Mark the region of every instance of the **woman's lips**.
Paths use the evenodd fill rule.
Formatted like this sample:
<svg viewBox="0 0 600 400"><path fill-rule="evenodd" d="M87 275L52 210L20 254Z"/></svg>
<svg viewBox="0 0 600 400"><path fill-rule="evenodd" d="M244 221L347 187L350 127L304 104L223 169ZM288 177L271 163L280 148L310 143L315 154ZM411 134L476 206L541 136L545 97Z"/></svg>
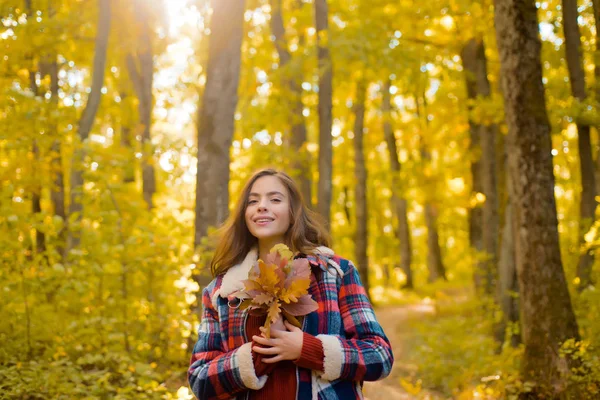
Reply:
<svg viewBox="0 0 600 400"><path fill-rule="evenodd" d="M254 223L259 226L265 226L269 224L269 223L273 221L273 219L269 218L259 218L255 220L254 219Z"/></svg>

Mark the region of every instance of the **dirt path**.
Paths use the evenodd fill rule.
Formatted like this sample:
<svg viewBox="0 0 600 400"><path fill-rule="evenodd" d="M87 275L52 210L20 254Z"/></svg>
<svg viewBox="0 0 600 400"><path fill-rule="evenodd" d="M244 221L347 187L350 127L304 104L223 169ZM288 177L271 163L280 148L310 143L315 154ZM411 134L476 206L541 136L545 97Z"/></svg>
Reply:
<svg viewBox="0 0 600 400"><path fill-rule="evenodd" d="M409 318L418 318L419 315L430 314L434 312L433 306L426 304L414 304L416 305L393 306L382 308L376 310L376 315L379 322L382 326L392 346L395 361L390 375L384 380L373 382L365 382L364 387L365 400L386 400L433 399L437 397L422 390L418 396L409 394L400 384L400 378L409 374L417 369L418 366L403 362L406 351L405 349L406 337L411 334L406 328L406 323Z"/></svg>

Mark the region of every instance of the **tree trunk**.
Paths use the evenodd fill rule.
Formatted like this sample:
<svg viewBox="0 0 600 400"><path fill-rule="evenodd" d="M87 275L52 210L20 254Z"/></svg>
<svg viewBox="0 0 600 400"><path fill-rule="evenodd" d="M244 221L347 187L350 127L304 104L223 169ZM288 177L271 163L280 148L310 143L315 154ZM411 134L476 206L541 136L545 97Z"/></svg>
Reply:
<svg viewBox="0 0 600 400"><path fill-rule="evenodd" d="M202 103L199 108L198 129L198 141L195 231L194 243L196 248L207 234L209 226L218 226L227 218L229 197L228 188L229 181L230 147L234 131L234 115L238 99L237 93L240 71L244 5L244 0L212 0L213 13L210 23L211 27L206 82Z"/></svg>
<svg viewBox="0 0 600 400"><path fill-rule="evenodd" d="M585 242L584 236L593 224L596 206L595 195L595 176L590 137L590 125L577 121L578 142L581 176L581 186L579 235L580 244ZM586 99L585 86L585 76L582 62L580 33L577 21L578 17L577 0L562 0L564 32L567 63L572 94L580 103ZM580 255L577 271L577 274L580 280L578 288L582 290L592 284L591 274L594 258L591 249Z"/></svg>
<svg viewBox="0 0 600 400"><path fill-rule="evenodd" d="M367 86L365 80L360 80L357 85L357 89L356 104L354 110L355 115L354 136L354 140L355 178L356 176L355 193L356 221L355 241L356 257L356 263L361 279L363 285L367 294L369 294L368 260L367 252L368 246L368 220L367 193L366 189L367 181L367 172L365 164L363 140L364 126L365 102L366 92Z"/></svg>
<svg viewBox="0 0 600 400"><path fill-rule="evenodd" d="M70 198L69 217L74 224L70 224L67 242L67 251L79 246L81 230L80 226L83 209L82 201L83 193L83 166L85 155L84 146L92 127L100 103L107 55L108 37L109 39L111 10L110 0L98 0L98 6L99 12L93 66L93 72L91 90L84 110L78 124L78 142L73 153L70 180Z"/></svg>
<svg viewBox="0 0 600 400"><path fill-rule="evenodd" d="M595 40L596 46L594 58L594 75L595 79L594 86L594 91L596 103L597 105L600 101L600 0L592 0L595 26L596 30ZM596 196L600 196L600 145L597 145L595 170ZM597 135L600 136L600 127L596 126Z"/></svg>
<svg viewBox="0 0 600 400"><path fill-rule="evenodd" d="M439 238L437 224L437 207L433 205L430 196L426 193L425 197L424 212L425 220L427 228L427 263L429 274L428 281L433 282L439 279L447 280L439 243ZM415 95L415 102L419 119L423 119L425 128L429 127L428 126L427 112L426 108L427 104L425 94L420 98ZM431 162L431 156L423 140L423 134L419 139L420 152L424 170L426 170L425 166ZM435 192L435 184L431 178L425 174L424 177L425 184L431 191ZM423 110L421 111L420 101L422 101Z"/></svg>
<svg viewBox="0 0 600 400"><path fill-rule="evenodd" d="M153 64L152 41L151 30L148 19L147 5L142 2L137 0L137 6L136 21L140 28L140 32L137 42L137 48L135 54L128 54L127 59L127 66L132 83L138 99L139 131L141 131L142 145L142 180L143 196L148 208L153 209L152 197L156 191L155 173L153 160L153 149L151 141L151 131L153 99L152 95L153 75Z"/></svg>
<svg viewBox="0 0 600 400"><path fill-rule="evenodd" d="M594 58L594 75L595 79L594 86L594 92L596 104L600 103L600 0L592 0L596 35L595 36L595 40L596 46ZM596 196L600 196L600 144L596 146L598 150L596 152L595 179L596 188L595 189ZM600 127L596 126L595 128L598 136L600 136Z"/></svg>
<svg viewBox="0 0 600 400"><path fill-rule="evenodd" d="M292 100L290 109L291 113L290 118L292 122L291 133L291 149L294 153L290 167L294 174L297 170L297 181L300 187L301 192L305 202L309 207L312 207L312 202L309 154L306 148L307 138L307 134L304 117L302 113L303 109L301 85L302 78L301 71L298 73L292 73L285 83L284 83ZM275 39L274 41L279 57L280 69L290 64L291 57L285 36L285 29L282 14L282 0L270 0L272 16L271 17L271 28Z"/></svg>
<svg viewBox="0 0 600 400"><path fill-rule="evenodd" d="M487 264L480 259L480 255L484 252L483 229L483 208L478 201L469 211L469 236L470 244L477 254L477 261L473 275L476 291L479 293L485 293L487 286L485 281L487 276L486 270ZM465 73L467 96L469 100L475 100L478 94L478 79L482 65L481 61L477 58L485 55L482 42L475 39L470 39L462 49L461 56ZM469 115L470 140L469 151L471 159L472 196L474 197L479 193L484 193L483 185L480 137L481 126L472 120ZM473 107L469 104L468 109L470 113ZM482 64L485 69L485 58Z"/></svg>
<svg viewBox="0 0 600 400"><path fill-rule="evenodd" d="M34 182L31 195L32 197L32 214L35 216L41 213L41 197L42 187L38 169L35 165L32 172ZM39 97L39 89L36 78L35 61L33 55L29 53L26 58L31 64L29 68L30 89L35 97ZM36 236L35 247L35 251L40 254L46 250L45 240L45 236L43 232L36 228L35 229ZM40 160L40 154L39 147L35 138L34 137L32 145L32 152L34 156L34 160ZM25 8L28 19L33 15L31 0L25 0ZM33 256L33 251L30 252L31 256Z"/></svg>
<svg viewBox="0 0 600 400"><path fill-rule="evenodd" d="M496 37L499 51L506 119L508 130L509 165L513 186L511 197L516 215L515 240L517 269L522 311L522 322L525 351L522 366L523 379L535 383L533 395L557 396L565 390L566 380L571 361L559 358L559 346L569 338L579 339L577 323L573 311L560 256L554 188L555 184L552 162L550 128L546 110L540 55L541 45L535 4L534 0L495 0Z"/></svg>
<svg viewBox="0 0 600 400"><path fill-rule="evenodd" d="M34 188L32 192L32 213L35 217L40 214L42 210L41 205L41 193L42 189L41 180L38 169L34 167L33 175L35 181ZM40 230L36 228L35 230L36 234L36 253L42 253L46 251L46 243L45 234ZM33 148L34 160L40 160L40 156L39 147L34 139Z"/></svg>
<svg viewBox="0 0 600 400"><path fill-rule="evenodd" d="M383 94L382 110L384 115L384 123L383 128L389 154L392 174L393 178L392 193L392 204L397 220L396 236L399 242L400 266L406 277L406 282L405 287L412 289L413 285L412 268L411 269L412 258L410 229L407 215L408 203L404 194L404 188L401 177L401 165L398 156L398 152L396 144L396 140L391 122L391 102L390 89L391 83L388 79L384 87Z"/></svg>
<svg viewBox="0 0 600 400"><path fill-rule="evenodd" d="M519 309L517 295L519 291L518 284L516 267L514 235L515 235L515 219L513 206L509 195L504 214L504 224L502 230L502 240L498 263L498 282L497 287L499 303L503 314L502 323L497 325L496 330L496 338L499 343L503 343L506 335L507 328L512 325L514 327L519 321ZM517 347L521 342L521 336L513 329L511 329L510 342L512 347ZM507 170L506 179L506 189L509 194L512 190L511 185L510 175Z"/></svg>
<svg viewBox="0 0 600 400"><path fill-rule="evenodd" d="M119 143L121 148L125 149L129 158L129 162L124 166L123 177L123 183L130 183L135 182L135 171L134 144L136 140L133 136L131 127L133 123L131 116L133 110L130 110L130 105L129 94L124 90L119 93L121 100L121 106L125 109L121 111L120 128L120 138Z"/></svg>
<svg viewBox="0 0 600 400"><path fill-rule="evenodd" d="M427 243L428 247L427 260L428 271L429 271L428 281L433 282L440 279L447 280L441 254L441 250L439 244L439 238L437 226L437 210L431 203L427 202L424 208L425 218L427 229Z"/></svg>
<svg viewBox="0 0 600 400"><path fill-rule="evenodd" d="M53 207L53 211L54 215L59 216L65 225L57 233L57 238L56 251L63 260L66 255L65 248L67 232L66 226L67 218L65 207L65 200L64 173L62 164L61 143L60 139L55 139L52 144L50 151L51 172L53 175L53 183L50 189L50 197ZM51 106L52 113L58 110L59 90L59 70L55 55L51 55L45 62L42 70L50 76ZM48 125L50 137L58 137L57 121L53 117Z"/></svg>
<svg viewBox="0 0 600 400"><path fill-rule="evenodd" d="M50 195L55 215L60 217L65 225L57 232L57 241L56 250L62 260L66 257L65 247L67 240L67 217L65 207L65 199L64 172L62 164L62 158L61 141L57 139L53 141L51 152L51 170L54 176ZM56 55L47 64L47 70L50 76L51 102L53 111L58 110L59 88L59 79L58 75L59 71L58 65L56 61ZM49 124L52 136L56 138L58 129L55 119Z"/></svg>
<svg viewBox="0 0 600 400"><path fill-rule="evenodd" d="M319 154L318 211L325 219L328 228L330 225L330 213L332 193L332 142L331 138L332 126L332 64L329 51L328 9L327 0L315 0L315 13L318 55L319 86L318 101L319 127Z"/></svg>

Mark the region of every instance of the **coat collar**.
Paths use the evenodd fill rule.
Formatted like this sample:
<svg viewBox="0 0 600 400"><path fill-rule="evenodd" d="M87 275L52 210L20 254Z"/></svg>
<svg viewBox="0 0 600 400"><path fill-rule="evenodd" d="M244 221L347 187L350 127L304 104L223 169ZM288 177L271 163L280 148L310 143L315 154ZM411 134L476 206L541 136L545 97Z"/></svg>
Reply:
<svg viewBox="0 0 600 400"><path fill-rule="evenodd" d="M237 291L242 290L244 286L242 281L246 279L251 268L258 258L258 251L254 246L248 253L242 262L228 269L223 276L220 288L214 293L213 298L215 301L217 296L224 298ZM334 254L333 250L324 246L316 247L315 255L308 255L307 258L312 266L317 266L326 272L329 272L329 268L333 267L338 274L343 275L341 269L337 263L331 258Z"/></svg>

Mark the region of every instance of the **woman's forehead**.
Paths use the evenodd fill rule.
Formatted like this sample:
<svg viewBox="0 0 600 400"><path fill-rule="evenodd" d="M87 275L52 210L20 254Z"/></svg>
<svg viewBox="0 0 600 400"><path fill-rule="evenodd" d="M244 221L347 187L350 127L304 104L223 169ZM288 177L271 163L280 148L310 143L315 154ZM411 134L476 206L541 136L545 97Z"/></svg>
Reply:
<svg viewBox="0 0 600 400"><path fill-rule="evenodd" d="M250 195L270 195L278 193L282 195L287 194L287 190L285 186L277 177L273 176L265 176L256 180L253 184L250 191Z"/></svg>

